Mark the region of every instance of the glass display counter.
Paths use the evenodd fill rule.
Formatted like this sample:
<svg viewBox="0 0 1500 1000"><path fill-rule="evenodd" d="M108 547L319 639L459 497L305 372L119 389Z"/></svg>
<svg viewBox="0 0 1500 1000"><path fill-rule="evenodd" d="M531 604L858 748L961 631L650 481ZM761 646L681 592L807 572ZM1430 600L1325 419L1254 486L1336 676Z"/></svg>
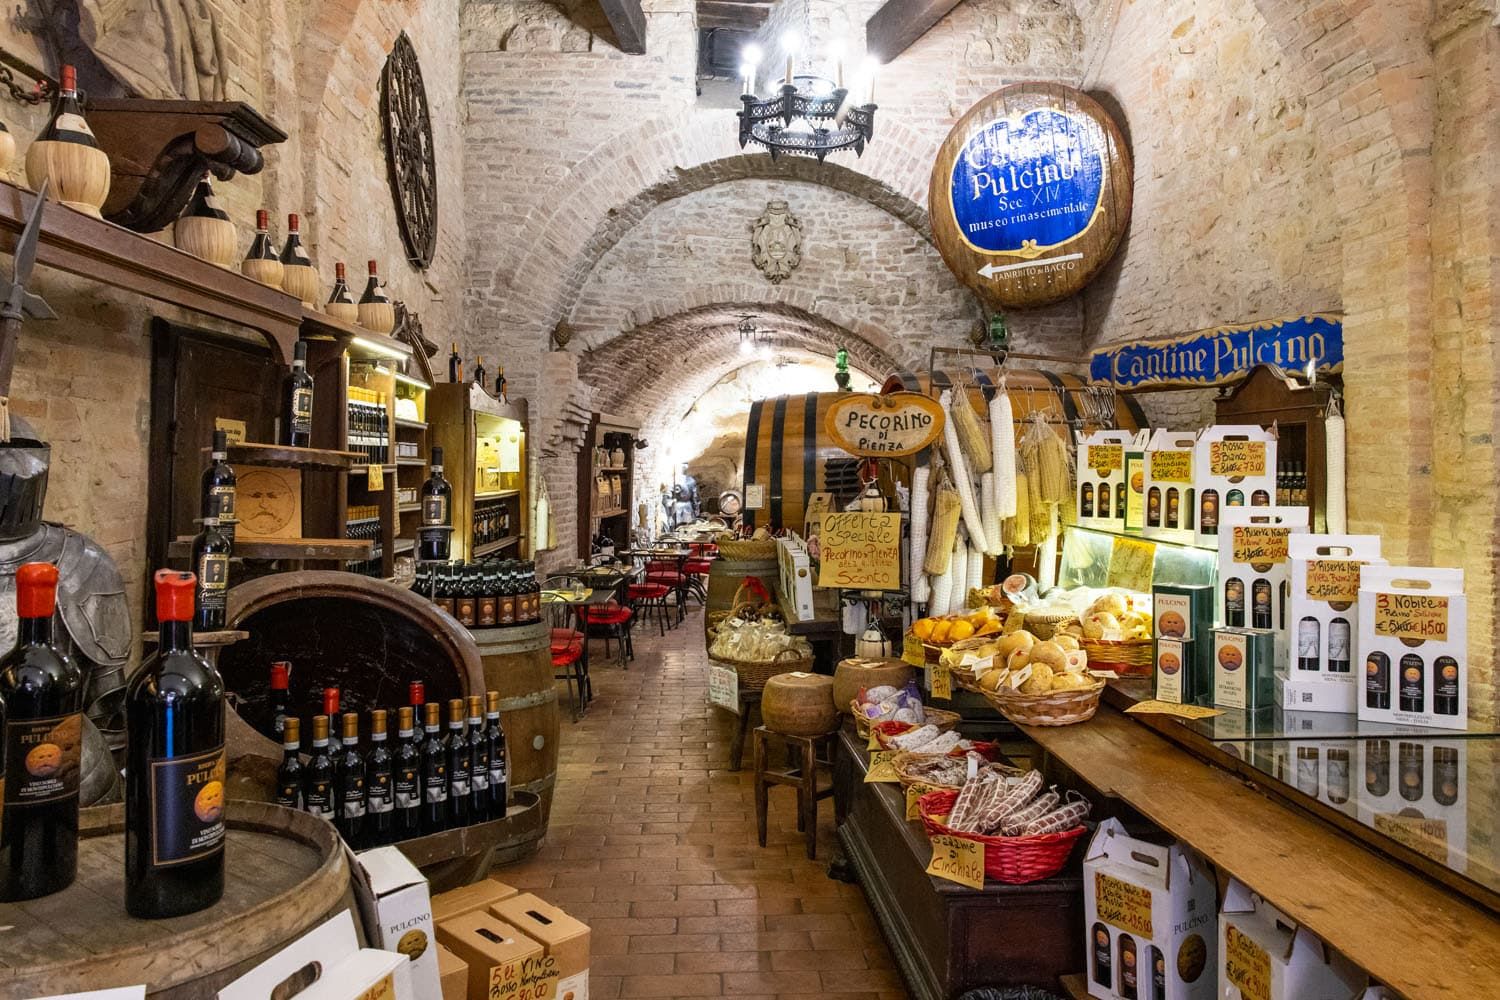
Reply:
<svg viewBox="0 0 1500 1000"><path fill-rule="evenodd" d="M1217 551L1187 545L1149 540L1133 534L1122 534L1071 525L1063 531L1058 582L1062 588L1121 586L1149 593L1151 583L1198 584L1216 585ZM1148 557L1150 562L1149 576L1144 570Z"/></svg>

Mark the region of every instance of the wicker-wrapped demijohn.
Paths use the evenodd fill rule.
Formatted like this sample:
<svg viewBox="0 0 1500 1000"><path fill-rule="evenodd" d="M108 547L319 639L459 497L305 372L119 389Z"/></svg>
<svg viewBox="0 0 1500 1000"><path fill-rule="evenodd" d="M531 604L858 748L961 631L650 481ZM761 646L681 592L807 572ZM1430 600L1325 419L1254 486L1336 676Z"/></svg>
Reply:
<svg viewBox="0 0 1500 1000"><path fill-rule="evenodd" d="M318 273L300 238L300 219L295 212L288 215L288 228L286 242L280 255L283 272L281 282L282 289L300 300L305 306L314 307L318 297L320 282Z"/></svg>
<svg viewBox="0 0 1500 1000"><path fill-rule="evenodd" d="M173 240L176 247L226 269L232 266L237 256L237 231L227 212L219 205L209 174L205 173L200 180L188 205L173 227Z"/></svg>
<svg viewBox="0 0 1500 1000"><path fill-rule="evenodd" d="M324 311L331 317L351 323L358 322L358 307L351 295L347 281L346 264L339 260L336 264L336 279L330 297L324 307Z"/></svg>
<svg viewBox="0 0 1500 1000"><path fill-rule="evenodd" d="M386 294L378 275L378 262L371 259L368 263L369 276L365 290L358 304L358 324L377 333L388 334L394 329L395 321L394 309Z"/></svg>
<svg viewBox="0 0 1500 1000"><path fill-rule="evenodd" d="M101 208L108 196L111 180L110 160L100 147L83 114L83 107L77 91L76 72L72 65L64 65L61 70L59 91L48 123L27 150L26 169L28 185L39 191L44 181L48 183L48 196L74 209L97 218L101 218Z"/></svg>
<svg viewBox="0 0 1500 1000"><path fill-rule="evenodd" d="M2 121L0 121L0 171L7 170L14 160L16 151L15 138Z"/></svg>
<svg viewBox="0 0 1500 1000"><path fill-rule="evenodd" d="M280 288L283 275L283 266L269 231L269 214L267 210L261 209L256 212L256 232L250 248L241 265L241 271L244 275L271 287Z"/></svg>

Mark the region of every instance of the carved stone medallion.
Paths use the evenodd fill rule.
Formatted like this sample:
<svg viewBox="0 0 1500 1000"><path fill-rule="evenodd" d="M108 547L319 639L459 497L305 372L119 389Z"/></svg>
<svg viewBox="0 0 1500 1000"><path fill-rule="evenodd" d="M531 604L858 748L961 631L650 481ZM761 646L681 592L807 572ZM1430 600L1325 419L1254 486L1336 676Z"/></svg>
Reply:
<svg viewBox="0 0 1500 1000"><path fill-rule="evenodd" d="M802 222L792 214L786 201L774 200L767 203L765 211L752 225L752 263L774 284L778 284L790 276L800 263L802 255Z"/></svg>

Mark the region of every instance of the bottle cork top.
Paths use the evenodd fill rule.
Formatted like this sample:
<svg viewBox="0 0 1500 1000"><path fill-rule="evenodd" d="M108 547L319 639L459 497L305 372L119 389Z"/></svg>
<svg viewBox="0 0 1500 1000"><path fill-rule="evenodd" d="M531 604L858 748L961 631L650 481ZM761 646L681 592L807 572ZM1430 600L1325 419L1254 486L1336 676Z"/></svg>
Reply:
<svg viewBox="0 0 1500 1000"><path fill-rule="evenodd" d="M57 567L51 563L34 562L24 564L16 571L17 603L17 613L20 618L51 618L54 612L56 591L59 575Z"/></svg>
<svg viewBox="0 0 1500 1000"><path fill-rule="evenodd" d="M399 729L407 731L411 730L414 725L414 711L412 707L406 706L398 708L397 712Z"/></svg>
<svg viewBox="0 0 1500 1000"><path fill-rule="evenodd" d="M299 222L299 217L297 213L289 213L287 226L289 233L295 233L299 232L300 223Z"/></svg>
<svg viewBox="0 0 1500 1000"><path fill-rule="evenodd" d="M424 720L424 725L436 727L440 721L440 706L435 702L429 702L424 704L423 708Z"/></svg>
<svg viewBox="0 0 1500 1000"><path fill-rule="evenodd" d="M424 682L418 681L413 681L409 683L409 702L412 706L416 706L424 704L426 700L425 695L425 686Z"/></svg>
<svg viewBox="0 0 1500 1000"><path fill-rule="evenodd" d="M469 718L478 718L481 713L482 698L478 695L471 695L467 697L467 708Z"/></svg>
<svg viewBox="0 0 1500 1000"><path fill-rule="evenodd" d="M284 720L283 741L283 745L294 745L300 743L300 720L294 717L289 717Z"/></svg>
<svg viewBox="0 0 1500 1000"><path fill-rule="evenodd" d="M368 272L370 276L376 276L378 273L378 262L372 259L368 261Z"/></svg>
<svg viewBox="0 0 1500 1000"><path fill-rule="evenodd" d="M277 661L272 664L270 670L270 686L272 690L286 691L289 687L290 662L285 661Z"/></svg>
<svg viewBox="0 0 1500 1000"><path fill-rule="evenodd" d="M256 215L256 227L258 231L265 231L269 229L269 214L267 209L258 209Z"/></svg>
<svg viewBox="0 0 1500 1000"><path fill-rule="evenodd" d="M323 703L324 713L331 717L337 716L340 711L340 690L336 687L325 687L323 691Z"/></svg>
<svg viewBox="0 0 1500 1000"><path fill-rule="evenodd" d="M349 712L342 715L341 726L342 737L346 740L351 739L356 739L358 736L358 717L357 713Z"/></svg>
<svg viewBox="0 0 1500 1000"><path fill-rule="evenodd" d="M460 698L453 698L448 703L448 717L450 723L458 722L462 722L464 718L464 701Z"/></svg>
<svg viewBox="0 0 1500 1000"><path fill-rule="evenodd" d="M336 276L338 280L342 281L346 279L346 269L344 261L338 261L335 266L336 270Z"/></svg>
<svg viewBox="0 0 1500 1000"><path fill-rule="evenodd" d="M60 90L66 92L73 92L77 90L76 69L72 64L63 64L60 69Z"/></svg>
<svg viewBox="0 0 1500 1000"><path fill-rule="evenodd" d="M312 733L314 741L327 741L329 733L329 717L326 715L314 715L312 722Z"/></svg>
<svg viewBox="0 0 1500 1000"><path fill-rule="evenodd" d="M160 568L154 577L158 621L191 621L193 617L196 577L193 573Z"/></svg>
<svg viewBox="0 0 1500 1000"><path fill-rule="evenodd" d="M376 709L371 712L372 733L385 733L387 729L387 711L382 709Z"/></svg>
<svg viewBox="0 0 1500 1000"><path fill-rule="evenodd" d="M486 691L486 712L496 712L499 710L500 696L498 691Z"/></svg>

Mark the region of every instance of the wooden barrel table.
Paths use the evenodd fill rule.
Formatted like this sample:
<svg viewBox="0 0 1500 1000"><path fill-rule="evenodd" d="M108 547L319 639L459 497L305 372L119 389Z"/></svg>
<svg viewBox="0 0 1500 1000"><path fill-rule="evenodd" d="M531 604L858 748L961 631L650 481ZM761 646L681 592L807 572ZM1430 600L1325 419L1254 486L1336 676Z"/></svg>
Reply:
<svg viewBox="0 0 1500 1000"><path fill-rule="evenodd" d="M512 862L533 852L546 831L557 774L559 739L559 711L550 652L550 626L543 622L513 627L471 630L481 658L485 688L500 692L500 709L507 742L510 786L513 792L530 792L538 797L539 822L518 831L496 851L496 863Z"/></svg>
<svg viewBox="0 0 1500 1000"><path fill-rule="evenodd" d="M333 826L310 815L270 804L232 800L228 806L225 897L212 907L181 917L146 921L128 916L124 904L124 806L89 807L81 811L78 878L69 888L49 896L17 903L0 903L0 996L22 998L77 992L145 983L150 996L170 1000L211 1000L222 987L342 909L354 907L347 858Z"/></svg>

